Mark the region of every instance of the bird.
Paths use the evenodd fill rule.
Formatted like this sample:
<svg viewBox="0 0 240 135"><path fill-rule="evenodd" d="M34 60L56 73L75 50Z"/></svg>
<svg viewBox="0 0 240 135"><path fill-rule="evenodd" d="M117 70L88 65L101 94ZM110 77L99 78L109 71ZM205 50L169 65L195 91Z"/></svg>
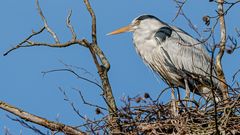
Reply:
<svg viewBox="0 0 240 135"><path fill-rule="evenodd" d="M171 87L185 89L185 99L190 99L190 91L204 98L209 100L213 100L214 96L217 102L221 101L223 95L221 91L222 89L219 81L216 76L216 71L214 62L207 51L203 43L193 37L182 29L175 26L171 26L156 17L152 15L145 14L137 17L128 25L119 29L112 31L106 35L114 35L126 32L133 32L133 43L136 51L143 60L145 64L157 74L159 75L161 79Z"/></svg>

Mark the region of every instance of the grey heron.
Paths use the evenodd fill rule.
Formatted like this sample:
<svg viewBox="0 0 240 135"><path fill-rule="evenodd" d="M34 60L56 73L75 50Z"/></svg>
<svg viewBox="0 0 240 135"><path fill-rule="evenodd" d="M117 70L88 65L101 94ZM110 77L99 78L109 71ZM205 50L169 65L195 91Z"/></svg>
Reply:
<svg viewBox="0 0 240 135"><path fill-rule="evenodd" d="M203 44L181 29L175 26L171 26L152 15L141 15L133 20L129 25L116 30L107 35L112 35L121 33L126 32L133 32L133 40L135 48L137 52L146 64L164 80L169 86L174 87L178 87L182 88L186 90L186 98L188 99L191 91L207 99L212 99L213 95L212 90L214 90L214 94L218 102L222 97L220 82L216 77L215 65L211 63L211 58L205 48Z"/></svg>

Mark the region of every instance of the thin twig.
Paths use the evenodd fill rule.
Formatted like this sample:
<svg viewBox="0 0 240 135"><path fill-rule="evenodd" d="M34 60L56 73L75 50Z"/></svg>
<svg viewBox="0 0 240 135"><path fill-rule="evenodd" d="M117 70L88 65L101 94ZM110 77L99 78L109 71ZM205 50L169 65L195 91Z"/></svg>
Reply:
<svg viewBox="0 0 240 135"><path fill-rule="evenodd" d="M44 74L42 75L45 75L49 73L62 71L66 71L71 73L77 77L78 78L88 82L95 85L101 89L102 90L103 90L102 86L95 82L91 80L86 78L79 75L74 71L72 69L68 69L64 68L65 69L57 69L46 71L41 72Z"/></svg>
<svg viewBox="0 0 240 135"><path fill-rule="evenodd" d="M79 109L78 110L72 101L71 101L64 90L60 87L59 86L60 93L61 91L64 96L64 100L69 103L69 104L73 110L78 116L80 118L88 123L88 121L91 121L92 123L92 120L89 120L86 116L85 118L82 114L81 116ZM89 130L91 130L91 129L88 125L84 126Z"/></svg>
<svg viewBox="0 0 240 135"><path fill-rule="evenodd" d="M5 53L3 55L5 56L11 52L19 48L29 47L44 46L56 48L62 48L70 46L76 44L86 47L88 46L82 41L84 41L84 39L82 40L69 41L64 43L58 44L54 44L42 42L35 42L27 40L24 41L24 43L28 43L27 45L23 45L23 43L21 42L22 44L19 44L14 47L10 49Z"/></svg>
<svg viewBox="0 0 240 135"><path fill-rule="evenodd" d="M173 20L174 22L176 18L180 15L182 15L187 21L191 29L192 29L196 32L194 33L197 33L200 38L201 36L201 35L198 31L197 29L192 22L186 15L183 10L183 8L184 4L188 1L187 0L183 0L185 1L180 3L178 2L180 1L174 0L178 6L178 10L176 15Z"/></svg>
<svg viewBox="0 0 240 135"><path fill-rule="evenodd" d="M30 125L26 122L21 119L15 118L13 118L8 115L7 116L8 118L14 121L18 122L23 126L29 129L30 129L36 133L42 135L48 135L44 133L40 130L34 126L32 125Z"/></svg>
<svg viewBox="0 0 240 135"><path fill-rule="evenodd" d="M237 75L240 71L240 69L238 69L234 74L232 78L232 81L234 81Z"/></svg>
<svg viewBox="0 0 240 135"><path fill-rule="evenodd" d="M64 100L68 102L71 106L74 111L81 119L86 120L84 116L81 115L79 111L74 105L74 104L69 98L64 90L60 87L58 88L60 91L60 93L61 91L64 96Z"/></svg>
<svg viewBox="0 0 240 135"><path fill-rule="evenodd" d="M236 31L238 37L240 37L240 30L237 28L235 28L235 32Z"/></svg>
<svg viewBox="0 0 240 135"><path fill-rule="evenodd" d="M17 45L9 50L2 55L5 56L12 51L19 48L30 39L35 36L41 33L45 30L45 27L42 27L39 31L35 32L33 30L32 34L25 39Z"/></svg>
<svg viewBox="0 0 240 135"><path fill-rule="evenodd" d="M55 41L55 43L59 44L60 43L58 38L56 34L48 25L47 21L44 16L39 4L38 0L35 0L39 14L40 15L42 20L44 23L44 25L48 32L51 34Z"/></svg>
<svg viewBox="0 0 240 135"><path fill-rule="evenodd" d="M72 34L72 40L76 40L77 37L73 27L71 24L71 20L72 10L70 10L68 15L67 18L66 22L67 26L70 30Z"/></svg>
<svg viewBox="0 0 240 135"><path fill-rule="evenodd" d="M84 96L83 96L81 91L79 89L75 88L72 88L77 91L80 97L84 104L94 107L99 108L106 111L107 109L98 105L93 104L88 102L84 99Z"/></svg>
<svg viewBox="0 0 240 135"><path fill-rule="evenodd" d="M217 46L214 46L212 52L211 56L210 69L210 75L211 89L212 96L214 104L214 118L215 122L216 132L219 133L218 125L217 110L217 104L216 97L214 89L213 76L213 71L215 67L214 66L214 54L216 47Z"/></svg>
<svg viewBox="0 0 240 135"><path fill-rule="evenodd" d="M182 13L182 9L187 0L184 0L184 2L180 2L176 0L173 0L177 3L178 7L177 6L178 10L175 16L172 21L173 22L176 20L180 13L181 11Z"/></svg>
<svg viewBox="0 0 240 135"><path fill-rule="evenodd" d="M67 69L70 69L74 71L74 69L80 70L84 72L83 74L87 74L87 75L91 76L92 79L95 80L96 83L99 84L100 84L98 79L95 77L95 75L90 72L86 69L85 68L73 65L64 63L62 60L59 60L59 62L63 64Z"/></svg>

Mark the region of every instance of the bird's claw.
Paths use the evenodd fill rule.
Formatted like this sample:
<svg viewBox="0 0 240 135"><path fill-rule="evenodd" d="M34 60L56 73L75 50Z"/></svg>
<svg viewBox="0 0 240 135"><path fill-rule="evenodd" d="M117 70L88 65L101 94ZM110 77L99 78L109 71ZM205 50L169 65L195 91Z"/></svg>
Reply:
<svg viewBox="0 0 240 135"><path fill-rule="evenodd" d="M190 97L186 96L184 99L184 101L189 101L190 99Z"/></svg>

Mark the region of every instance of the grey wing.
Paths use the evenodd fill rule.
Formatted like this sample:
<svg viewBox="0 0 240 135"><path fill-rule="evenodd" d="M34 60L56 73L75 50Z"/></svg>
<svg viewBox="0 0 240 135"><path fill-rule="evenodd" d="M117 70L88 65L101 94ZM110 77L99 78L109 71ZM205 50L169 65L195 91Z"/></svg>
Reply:
<svg viewBox="0 0 240 135"><path fill-rule="evenodd" d="M193 38L185 32L175 28L169 27L168 28L168 29L164 28L164 33L163 30L156 32L159 34L155 34L156 39L160 45L158 52L161 53L164 58L163 63L164 61L164 65L169 73L170 74L176 74L181 77L188 76L194 77L201 76L209 76L210 72L210 60L211 60L206 51L203 45L198 43L198 41ZM169 37L168 34L171 29L171 34Z"/></svg>
<svg viewBox="0 0 240 135"><path fill-rule="evenodd" d="M187 33L179 28L175 27L171 27L174 31L170 39L177 45L176 48L178 51L177 55L181 56L181 60L182 66L181 68L183 68L192 73L193 73L205 76L210 73L210 66L211 59L206 50L203 44L198 41L191 36Z"/></svg>

